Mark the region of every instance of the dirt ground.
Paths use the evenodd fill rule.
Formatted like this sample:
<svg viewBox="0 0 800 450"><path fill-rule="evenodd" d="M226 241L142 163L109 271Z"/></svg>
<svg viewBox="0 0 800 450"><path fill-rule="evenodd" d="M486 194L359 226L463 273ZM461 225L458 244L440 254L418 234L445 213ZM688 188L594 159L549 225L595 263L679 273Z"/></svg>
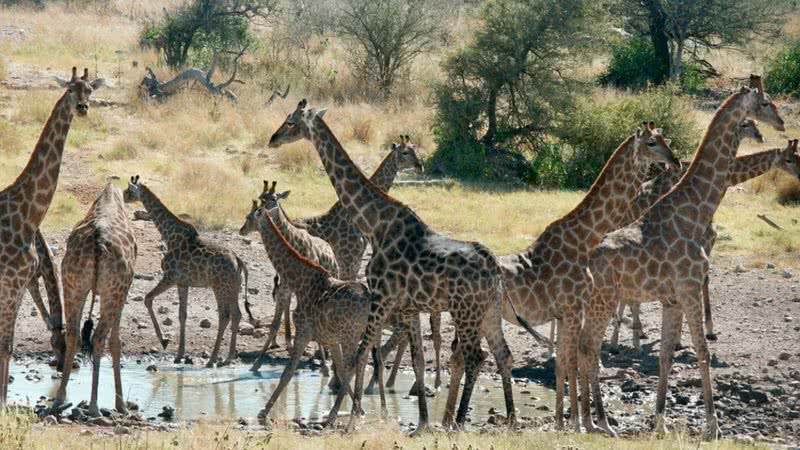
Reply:
<svg viewBox="0 0 800 450"><path fill-rule="evenodd" d="M711 293L715 325L720 340L710 343L713 356L712 373L715 383L715 398L724 435L744 440L760 440L797 445L800 439L800 275L776 267L746 267L734 258L714 258L711 276ZM606 345L602 358L603 389L613 417L623 435L651 429L656 386L660 329L660 307L652 303L643 307L643 326L649 339L643 340L643 352L635 353L630 346L631 329L622 329L622 351L614 352ZM160 278L161 240L152 222L135 221L139 250L135 279L123 314L122 331L124 350L127 354L161 352L142 299ZM704 421L699 375L693 351L687 349L676 353L668 400L668 410L675 428L685 428L689 433L701 432ZM271 294L274 271L256 234L244 238L232 231L206 233L209 237L230 246L247 262L250 270L249 287L254 316L265 324L271 320L275 309ZM212 347L216 331L216 307L211 291L202 289L191 289L187 326L187 347L196 365L203 364ZM506 324L505 333L514 356L514 377L530 382L553 386L553 363L544 359L545 348L540 346L522 329ZM26 296L16 326L16 355L22 359L49 351L49 338L30 298ZM156 299L155 304L164 331L177 339L177 291L173 289ZM239 351L245 359L263 346L262 328L253 335L240 336ZM47 236L58 260L63 256L67 230ZM453 329L446 315L444 325L443 365L447 362ZM428 370L432 368L432 345L427 335L425 345ZM495 367L490 357L483 369L486 374L494 375ZM212 328L202 328L199 322L209 319ZM423 319L423 334L429 334L429 325ZM683 344L690 344L690 338L684 329ZM408 370L409 359L406 354L403 370ZM546 335L550 327L543 326L538 329ZM175 351L175 340L165 353ZM285 356L284 352L276 351L277 358ZM227 337L222 348L225 355Z"/></svg>

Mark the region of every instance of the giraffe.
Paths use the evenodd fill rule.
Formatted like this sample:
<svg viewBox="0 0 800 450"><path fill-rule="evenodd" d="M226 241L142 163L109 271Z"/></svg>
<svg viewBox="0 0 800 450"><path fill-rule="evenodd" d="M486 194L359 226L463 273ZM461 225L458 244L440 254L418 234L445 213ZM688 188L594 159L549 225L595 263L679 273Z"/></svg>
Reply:
<svg viewBox="0 0 800 450"><path fill-rule="evenodd" d="M189 287L211 288L214 293L218 309L218 331L212 353L206 366L212 368L217 360L223 335L227 326L232 325L228 356L222 364L229 364L236 356L236 344L241 313L238 302L242 271L245 279L245 307L250 321L254 322L247 298L247 284L248 272L245 264L234 252L223 246L202 237L193 225L175 216L147 186L140 182L138 175L132 177L124 194L125 203L142 202L168 248L161 262L163 274L157 285L146 295L144 300L160 343L165 350L169 342L163 336L153 308L153 299L175 285L178 289L180 333L178 350L174 362L182 362L185 352L185 328L187 316Z"/></svg>
<svg viewBox="0 0 800 450"><path fill-rule="evenodd" d="M682 312L687 319L701 373L706 416L705 438L713 439L720 435L715 412L710 371L710 356L703 330L702 287L708 272L708 258L702 244L702 239L726 190L729 172L735 158L738 145L735 141L736 130L742 119L749 117L761 120L781 131L785 129L776 108L764 92L759 77L751 75L751 85L732 95L717 110L686 174L668 194L663 197L633 224L608 234L592 255L590 269L595 281L580 334L579 355L582 417L587 431L599 431L592 420L590 408L590 384L600 428L613 435L603 407L598 376L598 357L602 339L609 321L620 301L662 301L662 334L656 406L656 431L663 434L666 430L664 413L668 378L670 371L676 335L680 329Z"/></svg>
<svg viewBox="0 0 800 450"><path fill-rule="evenodd" d="M785 148L776 148L737 157L731 169L728 179L728 186L734 186L759 176L773 169L781 170L800 180L800 155L792 151L791 145ZM636 220L647 207L646 202L651 199L651 204L670 190L679 180L686 170L677 171L667 170L656 178L646 183L633 203L629 217L631 223ZM618 347L619 331L625 306L630 306L633 319L633 327L634 333L633 346L636 351L640 350L639 339L645 339L639 315L640 305L636 302L631 303L621 302L613 323L614 327L610 342L612 346ZM706 338L713 341L717 340L714 329L708 289L709 280L705 279L703 286L704 322ZM763 138L754 120L746 119L739 125L737 139L748 138L763 143ZM708 256L711 252L717 236L713 226L709 226L703 238L703 246ZM681 348L679 333L676 349ZM630 216L639 214L634 218Z"/></svg>
<svg viewBox="0 0 800 450"><path fill-rule="evenodd" d="M661 132L651 123L646 123L615 150L583 200L570 213L550 224L538 238L522 253L500 256L500 266L506 288L505 294L509 301L503 303L503 318L514 325L538 325L558 318L558 349L556 363L556 425L563 428L563 401L565 378L569 377L570 389L571 418L577 427L577 342L583 310L582 298L592 290L592 280L588 270L589 253L607 232L613 230L621 218L627 204L636 194L637 189L645 179L648 163L655 161L678 167L679 163ZM516 318L517 312L524 322Z"/></svg>
<svg viewBox="0 0 800 450"><path fill-rule="evenodd" d="M3 325L0 329L0 408L6 407L10 362L13 352L14 328L18 312L25 290L29 285L36 272L38 264L35 246L35 235L47 212L56 189L66 140L74 115L85 116L88 112L90 95L104 83L102 79L89 80L87 68L81 77L77 77L77 68L73 67L71 79L64 83L66 90L56 103L47 121L30 158L24 169L11 185L0 191L0 318Z"/></svg>
<svg viewBox="0 0 800 450"><path fill-rule="evenodd" d="M312 234L307 230L297 226L288 217L285 211L279 203L279 201L288 197L291 191L276 193L275 189L277 182L273 181L271 188L268 181L264 180L263 190L260 196L261 201L267 204L274 221L278 226L282 234L300 254L322 266L334 276L338 276L340 268L331 245L326 241ZM273 291L273 295L276 305L276 314L274 315L267 341L269 347L275 342L280 325L282 316L288 317L292 292L286 288L286 284L280 282L280 277L276 276ZM291 347L291 329L287 322L285 337L288 351ZM260 365L260 357L256 362Z"/></svg>
<svg viewBox="0 0 800 450"><path fill-rule="evenodd" d="M331 247L327 242L294 225L288 218L279 201L288 198L290 191L276 192L276 181L270 186L268 181L264 180L263 190L260 196L262 203L283 236L300 255L319 265L329 272L332 276L336 277L340 270ZM276 338L280 325L282 315L286 315L286 333L287 351L291 354L291 330L289 322L289 315L291 297L293 293L286 282L280 282L280 277L276 274L276 283L273 290L273 296L275 300L276 310L265 345L251 368L255 373L259 370L264 356ZM324 351L321 348L323 369L323 375L328 376Z"/></svg>
<svg viewBox="0 0 800 450"><path fill-rule="evenodd" d="M256 231L260 233L266 250L276 270L281 278L297 296L297 307L293 315L296 331L295 343L291 352L291 360L282 373L279 383L263 409L266 417L295 372L305 348L312 339L330 349L335 371L341 379L336 399L326 422L327 427L334 424L345 394L353 395L349 383L354 371L355 355L361 332L366 327L371 298L365 285L354 281L341 281L335 278L323 267L301 255L285 238L273 218L279 206L275 205L271 209L253 199L252 208L239 232L242 237ZM381 389L382 406L386 402Z"/></svg>
<svg viewBox="0 0 800 450"><path fill-rule="evenodd" d="M356 378L351 426L359 413L367 351L380 344L381 330L389 314L396 313L400 321L411 325L410 343L416 380L419 385L424 385L424 362L422 356L419 312L450 311L456 328L457 341L451 362L453 368L460 359L466 370L465 384L456 420L459 426L463 425L479 368L485 356L480 347L482 337L487 338L502 377L509 424L515 423L511 377L512 357L502 332L501 313L501 282L497 260L488 248L478 243L458 241L438 234L423 222L411 209L389 196L367 179L346 153L322 118L325 111L308 108L304 98L269 140L271 149L303 138L313 142L343 207L351 220L369 240L374 252L366 271L372 301L367 326L358 348ZM427 428L428 416L425 395L418 398L419 418L417 432ZM461 374L457 374L450 382L450 394L458 396ZM452 422L453 411L445 411L445 424Z"/></svg>
<svg viewBox="0 0 800 450"><path fill-rule="evenodd" d="M89 406L89 415L100 416L97 403L100 362L107 339L110 335L109 347L112 355L115 384L115 406L117 411L124 414L127 410L123 395L120 369L121 357L120 322L127 295L133 279L137 250L137 242L125 208L122 191L109 182L90 208L85 218L74 227L67 240L67 246L62 265L64 288L64 307L66 326L66 347L63 374L53 405L55 411L64 403L73 360L81 339L80 321L87 294L92 294L89 317L97 295L100 297L100 318L93 337L90 330L83 338L93 365L91 398Z"/></svg>
<svg viewBox="0 0 800 450"><path fill-rule="evenodd" d="M333 250L340 267L339 278L343 280L355 280L360 270L362 259L368 242L359 229L351 221L341 202L337 201L326 213L317 216L293 220L293 224L308 231L311 235L319 237L329 243ZM389 192L399 171L408 169L412 169L419 174L423 172L423 166L417 155L417 147L411 143L408 135L401 135L399 143L392 143L391 150L383 160L370 178L373 183L384 192Z"/></svg>
<svg viewBox="0 0 800 450"><path fill-rule="evenodd" d="M53 255L41 230L37 230L34 243L38 260L38 266L31 281L27 287L29 293L47 328L51 333L51 345L54 355L54 360L57 371L62 371L66 346L64 338L63 316L60 281ZM39 288L38 278L42 278L48 300L49 309L44 303Z"/></svg>

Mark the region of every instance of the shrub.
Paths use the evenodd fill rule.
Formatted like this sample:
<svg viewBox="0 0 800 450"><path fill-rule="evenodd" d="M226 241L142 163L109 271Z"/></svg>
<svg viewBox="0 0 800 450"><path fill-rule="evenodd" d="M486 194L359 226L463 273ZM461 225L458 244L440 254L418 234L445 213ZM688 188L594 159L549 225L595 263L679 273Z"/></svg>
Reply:
<svg viewBox="0 0 800 450"><path fill-rule="evenodd" d="M796 96L800 96L800 37L791 42L770 61L768 62L766 72L765 89L771 93L780 94L787 94Z"/></svg>
<svg viewBox="0 0 800 450"><path fill-rule="evenodd" d="M678 157L689 155L695 147L700 138L700 132L691 118L691 106L687 100L680 96L676 86L668 85L663 87L653 88L637 94L614 94L610 92L580 98L576 103L574 111L562 124L556 133L564 147L562 151L567 162L563 187L586 189L592 184L610 155L633 131L643 121L654 121L657 127L662 128L666 137L672 140L671 147Z"/></svg>
<svg viewBox="0 0 800 450"><path fill-rule="evenodd" d="M610 60L606 70L600 77L601 84L625 88L642 88L650 84L658 84L668 76L669 68L662 63L656 56L652 43L649 39L641 37L622 40L612 47Z"/></svg>

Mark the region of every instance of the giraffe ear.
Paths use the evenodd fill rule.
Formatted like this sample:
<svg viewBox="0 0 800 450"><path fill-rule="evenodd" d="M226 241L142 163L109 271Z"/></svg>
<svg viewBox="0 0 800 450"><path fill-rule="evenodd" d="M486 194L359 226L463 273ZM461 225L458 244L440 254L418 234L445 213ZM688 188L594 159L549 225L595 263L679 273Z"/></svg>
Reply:
<svg viewBox="0 0 800 450"><path fill-rule="evenodd" d="M289 190L286 191L281 193L280 193L277 195L278 199L285 199L289 197L291 191Z"/></svg>
<svg viewBox="0 0 800 450"><path fill-rule="evenodd" d="M98 78L93 80L89 83L93 90L96 90L102 87L106 86L105 79L102 78Z"/></svg>
<svg viewBox="0 0 800 450"><path fill-rule="evenodd" d="M60 87L65 88L69 83L69 81L60 77L56 76L53 77L53 78Z"/></svg>
<svg viewBox="0 0 800 450"><path fill-rule="evenodd" d="M302 110L306 108L307 104L307 100L304 98L298 104L297 108L298 110Z"/></svg>
<svg viewBox="0 0 800 450"><path fill-rule="evenodd" d="M327 108L322 108L314 111L314 116L317 117L322 118L325 114L327 112Z"/></svg>
<svg viewBox="0 0 800 450"><path fill-rule="evenodd" d="M665 142L667 146L671 145L672 140L670 139L664 139Z"/></svg>

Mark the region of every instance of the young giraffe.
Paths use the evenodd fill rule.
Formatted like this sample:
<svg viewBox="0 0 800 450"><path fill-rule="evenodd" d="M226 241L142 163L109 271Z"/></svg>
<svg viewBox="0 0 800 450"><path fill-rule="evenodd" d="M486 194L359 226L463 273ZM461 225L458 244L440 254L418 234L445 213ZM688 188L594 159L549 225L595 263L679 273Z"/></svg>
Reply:
<svg viewBox="0 0 800 450"><path fill-rule="evenodd" d="M189 287L211 288L214 293L218 309L218 331L212 353L206 367L212 367L217 360L223 335L227 326L231 324L231 335L228 355L223 364L229 364L236 356L236 343L241 315L238 303L242 271L245 279L245 308L252 323L247 296L247 283L248 273L245 263L232 251L223 246L202 237L193 225L180 219L172 213L148 187L140 183L138 175L131 178L127 188L124 192L125 203L142 202L168 248L161 262L163 273L162 278L152 290L145 295L145 302L159 341L165 349L169 343L163 336L153 308L153 299L175 285L178 289L180 333L178 350L175 359L176 363L183 360L185 351L185 329L187 316Z"/></svg>
<svg viewBox="0 0 800 450"><path fill-rule="evenodd" d="M369 240L374 253L367 267L367 276L372 302L367 326L357 352L357 369L353 417L359 413L367 351L380 343L381 331L387 318L392 312L412 328L410 340L417 383L423 385L424 369L419 322L419 311L434 312L449 310L455 324L458 343L451 359L451 368L461 359L466 368L465 386L456 420L460 426L465 422L470 399L481 363L485 357L480 347L480 339L486 336L503 379L507 412L510 424L516 422L511 385L511 355L502 332L501 302L501 280L496 259L489 249L478 243L457 241L434 232L409 208L387 195L367 179L346 153L322 119L323 111L308 108L305 98L271 137L269 146L273 148L305 138L314 144L344 209L353 222ZM421 395L418 399L419 415L418 431L428 427L426 396ZM460 383L460 374L451 380L450 391L457 395ZM445 411L446 424L452 419L452 411Z"/></svg>
<svg viewBox="0 0 800 450"><path fill-rule="evenodd" d="M121 191L109 182L91 207L85 218L75 226L67 240L67 246L62 265L64 288L64 304L67 342L62 379L52 409L57 410L64 402L71 372L73 359L81 340L80 322L87 294L92 293L92 307L96 296L100 296L100 318L93 337L89 334L82 337L88 345L93 367L91 400L89 406L89 415L100 416L97 403L100 362L107 338L110 332L109 348L112 355L115 384L115 408L120 413L127 413L122 388L120 368L121 355L120 324L122 312L133 277L137 251L136 239L128 218Z"/></svg>
<svg viewBox="0 0 800 450"><path fill-rule="evenodd" d="M102 79L89 81L87 69L80 79L74 66L71 79L65 83L66 90L56 103L46 123L28 163L13 183L0 192L0 318L3 325L0 329L0 408L6 407L10 362L13 351L14 328L18 312L24 293L36 273L38 262L34 243L36 233L48 210L57 186L64 147L74 114L85 116L88 111L88 101L93 91L102 85Z"/></svg>
<svg viewBox="0 0 800 450"><path fill-rule="evenodd" d="M336 399L327 420L327 427L334 424L345 394L353 395L349 383L354 371L355 355L361 332L366 327L370 301L370 297L366 287L362 283L338 280L322 267L303 256L287 242L273 219L279 213L277 204L270 211L265 204L259 207L257 200L253 200L252 208L239 232L243 236L258 231L276 271L289 287L297 296L297 307L293 315L296 330L295 343L291 352L291 360L282 373L279 383L265 406L263 415L267 416L292 377L309 342L315 340L330 350L335 371L341 379ZM386 402L381 389L382 406Z"/></svg>
<svg viewBox="0 0 800 450"><path fill-rule="evenodd" d="M783 149L777 148L737 157L732 167L728 179L728 186L734 186L759 176L773 169L782 170L796 179L800 179L800 155L793 151L790 145ZM639 214L636 218L640 217L645 201L652 200L651 204L669 191L685 172L685 170L677 171L667 170L655 179L646 183L633 203L631 214ZM639 315L641 305L637 302L621 302L613 323L614 327L610 342L612 346L618 346L619 332L625 306L630 306L633 320L633 346L636 351L640 350L640 339L645 339ZM718 338L714 331L708 288L709 280L706 279L703 286L704 324L707 339L714 341ZM763 138L754 121L746 118L740 125L738 139L750 138L763 143ZM710 225L703 238L703 246L707 255L711 254L716 238L716 231ZM681 347L679 334L676 349Z"/></svg>
<svg viewBox="0 0 800 450"><path fill-rule="evenodd" d="M336 277L340 270L330 245L320 238L313 236L305 230L297 227L289 220L279 201L289 197L290 191L276 192L276 183L274 180L270 188L268 181L264 180L263 192L259 196L269 214L283 236L295 250L307 259L319 265L329 272L332 276ZM276 337L280 324L282 315L286 315L286 333L287 351L291 353L290 303L293 292L287 282L279 282L274 285L273 291L276 307L269 334L262 350L251 368L254 372L259 370L264 356ZM328 377L328 371L324 359L324 351L320 348L323 358L323 375ZM281 279L276 273L276 280Z"/></svg>
<svg viewBox="0 0 800 450"><path fill-rule="evenodd" d="M509 301L503 304L503 318L516 325L526 325L515 318L517 312L529 325L538 325L559 318L556 370L556 425L563 428L563 397L566 377L570 384L571 419L577 429L577 342L584 305L582 298L592 290L592 280L588 270L589 253L601 240L604 234L616 228L628 203L635 197L637 189L646 178L646 169L651 161L664 162L673 166L679 165L666 140L652 123L646 123L616 149L581 203L564 217L550 224L534 243L521 253L499 257L506 289L505 294Z"/></svg>
<svg viewBox="0 0 800 450"><path fill-rule="evenodd" d="M744 118L749 117L762 120L780 130L785 129L776 108L763 91L759 77L752 76L750 86L729 97L717 111L687 173L676 186L633 224L608 234L593 255L589 266L595 282L581 333L579 348L582 419L588 431L598 431L592 420L590 408L590 382L600 428L612 434L603 406L598 377L599 351L607 325L620 301L662 301L662 336L656 409L656 429L660 434L666 431L664 415L668 376L670 372L676 334L680 330L682 311L687 319L701 372L706 416L706 438L716 438L720 433L715 412L710 371L710 356L703 330L702 315L702 287L708 272L708 257L701 243L716 210L725 193L730 169L735 159L738 145L735 141L737 127Z"/></svg>
<svg viewBox="0 0 800 450"><path fill-rule="evenodd" d="M54 359L57 371L62 371L66 344L64 337L63 317L60 282L53 255L41 231L37 229L35 237L35 248L38 259L38 266L33 278L28 285L27 289L37 308L47 328L51 333L51 347L54 353ZM42 278L48 300L49 309L44 303L39 288L38 278Z"/></svg>

